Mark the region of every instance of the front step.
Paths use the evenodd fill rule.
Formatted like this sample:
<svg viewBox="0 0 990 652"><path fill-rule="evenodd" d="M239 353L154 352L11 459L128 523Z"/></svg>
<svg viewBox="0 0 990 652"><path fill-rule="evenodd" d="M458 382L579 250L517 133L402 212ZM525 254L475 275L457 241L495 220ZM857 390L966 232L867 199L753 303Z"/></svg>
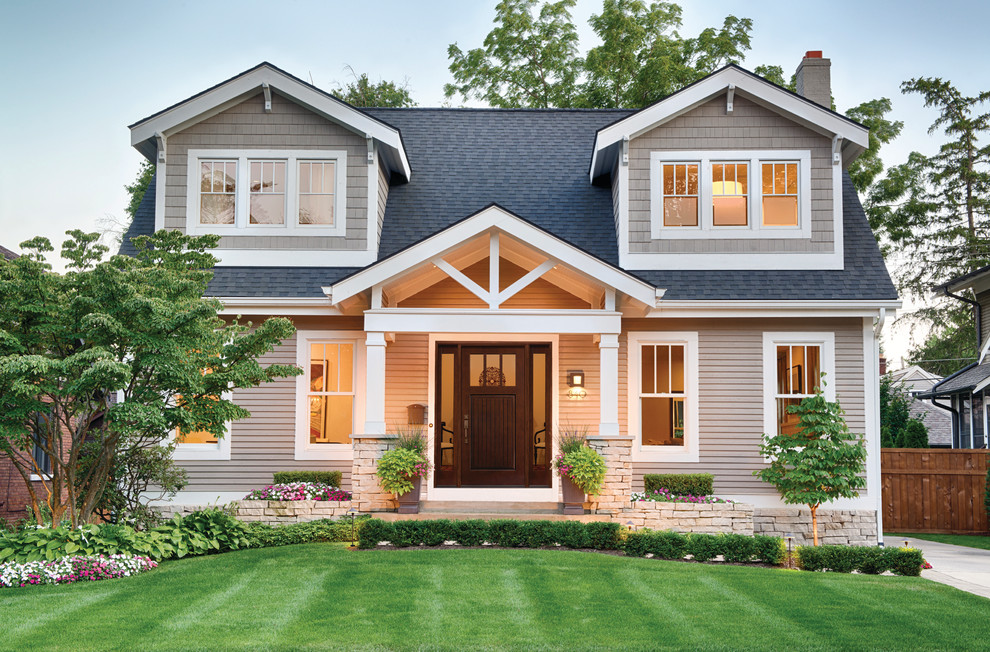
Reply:
<svg viewBox="0 0 990 652"><path fill-rule="evenodd" d="M608 515L602 514L566 515L559 512L531 513L525 513L513 512L509 513L460 511L454 512L425 512L421 511L417 514L399 514L395 512L373 512L370 516L389 522L405 520L498 520L503 519L528 521L533 520L564 521L572 520L581 522L604 521L612 520Z"/></svg>
<svg viewBox="0 0 990 652"><path fill-rule="evenodd" d="M545 514L560 513L562 509L562 504L555 502L509 502L505 501L493 502L463 501L427 501L420 502L420 513L464 513L533 514Z"/></svg>

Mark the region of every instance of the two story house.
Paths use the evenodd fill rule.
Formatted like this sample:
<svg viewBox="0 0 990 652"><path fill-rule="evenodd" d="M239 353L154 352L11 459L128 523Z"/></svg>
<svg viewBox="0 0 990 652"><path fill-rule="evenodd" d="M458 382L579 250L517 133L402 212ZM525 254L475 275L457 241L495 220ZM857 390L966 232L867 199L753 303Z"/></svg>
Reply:
<svg viewBox="0 0 990 652"><path fill-rule="evenodd" d="M765 462L759 451L763 434L796 427L786 408L812 393L824 373L826 395L841 400L850 428L869 440L868 487L859 498L834 504L876 540L879 514L878 336L898 298L845 168L867 147L868 129L830 110L829 60L810 52L798 68L796 94L732 64L642 110L357 109L266 62L130 126L133 144L158 170L127 237L163 229L221 235L210 293L222 299L226 313L254 320L275 314L293 318L299 332L265 359L302 366L305 375L233 393L252 418L232 424L225 438L185 437L175 455L191 478L178 503L231 500L270 482L273 470L339 469L360 510L388 509L373 475L376 460L398 428L423 427L435 471L424 488L424 500L463 505L559 502L559 480L551 471L555 436L565 430L586 430L593 445L606 452L610 471L598 510L618 515L647 472L713 472L717 494L786 516L775 489L752 476Z"/></svg>

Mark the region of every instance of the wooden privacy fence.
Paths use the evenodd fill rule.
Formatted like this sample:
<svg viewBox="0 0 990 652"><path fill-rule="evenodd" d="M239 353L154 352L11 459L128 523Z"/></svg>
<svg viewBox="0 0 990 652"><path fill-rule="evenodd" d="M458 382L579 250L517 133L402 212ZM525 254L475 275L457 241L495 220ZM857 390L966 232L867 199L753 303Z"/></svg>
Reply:
<svg viewBox="0 0 990 652"><path fill-rule="evenodd" d="M883 512L883 530L891 532L973 533L988 533L988 521L984 500L985 496L988 452L983 450L893 449L882 449L881 454Z"/></svg>

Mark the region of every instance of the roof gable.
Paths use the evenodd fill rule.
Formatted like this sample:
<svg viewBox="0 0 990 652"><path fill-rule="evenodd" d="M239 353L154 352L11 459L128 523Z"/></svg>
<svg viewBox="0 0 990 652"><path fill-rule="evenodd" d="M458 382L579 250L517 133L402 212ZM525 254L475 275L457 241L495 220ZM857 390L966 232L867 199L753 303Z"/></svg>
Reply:
<svg viewBox="0 0 990 652"><path fill-rule="evenodd" d="M608 172L623 142L634 138L722 94L731 92L784 115L796 122L825 135L842 138L842 155L844 161L851 161L868 146L868 129L852 120L775 84L738 66L731 64L634 113L598 130L596 134L589 171L592 180Z"/></svg>
<svg viewBox="0 0 990 652"><path fill-rule="evenodd" d="M220 112L266 89L277 89L280 94L316 113L384 146L385 157L391 168L407 179L411 178L411 169L399 130L338 98L264 61L257 66L129 126L132 145L148 158L153 159L158 146L158 136L167 136Z"/></svg>
<svg viewBox="0 0 990 652"><path fill-rule="evenodd" d="M14 252L0 245L0 257L8 260L12 260L18 257Z"/></svg>

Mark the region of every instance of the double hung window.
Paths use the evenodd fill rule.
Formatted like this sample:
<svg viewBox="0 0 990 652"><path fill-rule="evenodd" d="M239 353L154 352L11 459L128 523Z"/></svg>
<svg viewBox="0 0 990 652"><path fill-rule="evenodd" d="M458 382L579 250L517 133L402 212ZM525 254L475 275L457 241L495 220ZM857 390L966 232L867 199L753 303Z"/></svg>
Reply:
<svg viewBox="0 0 990 652"><path fill-rule="evenodd" d="M295 459L350 459L352 455L352 434L363 432L364 414L362 398L365 380L363 363L365 355L362 332L346 331L297 331L297 364L306 372L296 380L296 416Z"/></svg>
<svg viewBox="0 0 990 652"><path fill-rule="evenodd" d="M771 434L798 434L800 427L797 415L790 413L789 408L800 403L803 399L814 395L820 388L829 400L835 400L834 355L834 333L764 333L765 432Z"/></svg>

